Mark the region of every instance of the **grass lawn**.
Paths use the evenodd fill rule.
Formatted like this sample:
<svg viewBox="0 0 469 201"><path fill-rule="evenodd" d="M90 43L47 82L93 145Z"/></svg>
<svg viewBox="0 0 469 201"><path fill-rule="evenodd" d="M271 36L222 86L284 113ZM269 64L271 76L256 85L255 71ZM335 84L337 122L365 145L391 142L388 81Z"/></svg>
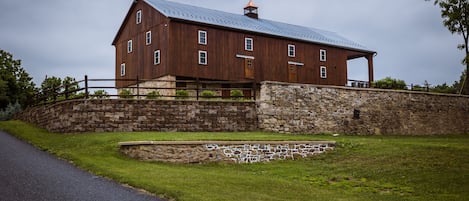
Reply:
<svg viewBox="0 0 469 201"><path fill-rule="evenodd" d="M258 132L242 133L163 133L153 132L131 133L102 133L67 135L54 134L19 121L0 122L0 128L60 157L71 161L81 168L102 176L145 190L160 196L177 200L251 200L329 200L360 201L367 200L392 201L414 200L431 201L469 200L469 135L461 135L420 137L376 136L344 136L334 137L326 135L284 135ZM118 152L118 142L135 140L309 140L331 140L339 142L336 150L320 156L293 161L278 161L270 163L229 165L225 164L190 164L182 165L154 162L143 162L130 159Z"/></svg>

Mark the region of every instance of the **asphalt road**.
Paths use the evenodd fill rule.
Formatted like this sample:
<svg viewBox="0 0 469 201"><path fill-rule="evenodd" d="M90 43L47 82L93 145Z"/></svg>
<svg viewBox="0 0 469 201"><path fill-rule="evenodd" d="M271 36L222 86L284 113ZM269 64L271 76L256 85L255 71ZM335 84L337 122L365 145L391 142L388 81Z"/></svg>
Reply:
<svg viewBox="0 0 469 201"><path fill-rule="evenodd" d="M162 201L164 200L146 194L140 193L133 189L125 187L115 182L99 177L93 175L77 168L65 161L58 159L52 155L39 150L28 144L11 136L4 132L0 131L0 201Z"/></svg>

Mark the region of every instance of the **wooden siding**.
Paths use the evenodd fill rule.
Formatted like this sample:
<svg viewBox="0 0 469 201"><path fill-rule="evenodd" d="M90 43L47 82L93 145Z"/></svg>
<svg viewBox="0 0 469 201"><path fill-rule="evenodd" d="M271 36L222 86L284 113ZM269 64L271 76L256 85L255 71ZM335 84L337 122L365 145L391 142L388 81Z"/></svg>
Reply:
<svg viewBox="0 0 469 201"><path fill-rule="evenodd" d="M151 79L162 76L167 74L167 55L166 55L168 48L168 29L169 19L157 12L149 5L142 1L138 3L129 10L129 14L123 23L123 26L115 41L116 53L116 62L115 66L116 70L116 78L131 79L135 79L137 76L141 79ZM154 51L160 50L160 64L154 66ZM136 13L138 10L142 10L142 21L140 24L136 24ZM120 76L120 66L122 63L126 63L126 76ZM150 45L146 45L146 32L151 31L152 40ZM133 44L133 49L132 53L127 53L127 44L128 40L132 40ZM117 82L116 87L121 88L135 83L123 82Z"/></svg>
<svg viewBox="0 0 469 201"><path fill-rule="evenodd" d="M172 21L170 24L170 55L171 65L169 73L177 76L194 77L209 79L228 80L239 80L250 79L245 77L245 59L237 57L237 55L251 56L255 57L253 64L255 71L255 80L258 82L266 80L275 81L289 82L289 62L303 63L303 66L297 66L297 82L302 83L333 85L345 85L347 80L347 62L348 52L342 49L297 41L227 30L212 27ZM208 65L198 65L198 50L207 51L208 57ZM207 45L202 45L198 44L198 30L202 30L207 32ZM246 37L253 39L254 51L246 51L244 42ZM293 58L288 56L288 44L296 45L296 54ZM320 66L326 66L328 75L326 79L320 79ZM321 62L319 58L319 53L321 49L327 50L327 61Z"/></svg>
<svg viewBox="0 0 469 201"><path fill-rule="evenodd" d="M344 86L347 82L347 59L367 56L367 53L334 47L261 34L245 32L172 19L167 18L143 1L138 1L130 10L114 42L116 49L116 78L133 78L152 79L168 75L217 80L252 80L252 73L246 71L246 58L253 57L254 78L255 82L268 81L295 82L301 83ZM207 31L207 45L198 44L198 30ZM207 65L198 64L198 51L207 51ZM245 38L253 38L253 51L245 51ZM160 65L153 65L153 54L155 50L160 50ZM152 45L145 45L145 34L148 30L152 32ZM320 49L327 50L327 61L323 62L319 59ZM327 66L327 79L320 78L320 66ZM136 14L137 10L142 10L142 24L136 24ZM288 48L290 44L295 46L295 57L288 57ZM120 76L120 63L126 63L126 73L125 77ZM127 40L133 40L133 53L127 53ZM134 83L122 82L116 82L116 88L124 87ZM296 76L289 73L290 67L296 68Z"/></svg>

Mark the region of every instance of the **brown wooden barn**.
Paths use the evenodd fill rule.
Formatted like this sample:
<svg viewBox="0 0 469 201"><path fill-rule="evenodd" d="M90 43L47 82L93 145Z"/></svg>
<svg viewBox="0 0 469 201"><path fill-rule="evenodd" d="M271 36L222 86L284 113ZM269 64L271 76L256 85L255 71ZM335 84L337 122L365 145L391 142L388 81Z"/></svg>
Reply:
<svg viewBox="0 0 469 201"><path fill-rule="evenodd" d="M251 0L244 9L244 15L230 13L163 0L135 0L131 6L112 44L116 47L116 78L134 78L138 77L142 79L196 79L231 81L252 80L258 83L262 81L278 81L285 82L343 86L347 85L347 60L363 57L368 59L369 81L373 81L373 56L375 52L332 32L263 19L259 17L258 9ZM123 82L116 82L116 88L128 87L131 83Z"/></svg>

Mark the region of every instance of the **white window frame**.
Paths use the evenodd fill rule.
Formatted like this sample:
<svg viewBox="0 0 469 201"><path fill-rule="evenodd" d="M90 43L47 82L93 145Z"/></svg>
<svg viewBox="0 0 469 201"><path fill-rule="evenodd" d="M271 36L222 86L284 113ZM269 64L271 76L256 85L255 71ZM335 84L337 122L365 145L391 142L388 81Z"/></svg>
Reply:
<svg viewBox="0 0 469 201"><path fill-rule="evenodd" d="M326 79L327 77L327 67L325 66L321 66L320 69L320 76L322 79Z"/></svg>
<svg viewBox="0 0 469 201"><path fill-rule="evenodd" d="M207 32L202 30L199 30L198 33L198 43L202 45L207 45L207 41L208 37L207 36Z"/></svg>
<svg viewBox="0 0 469 201"><path fill-rule="evenodd" d="M120 67L120 76L123 77L125 76L126 72L126 64L124 63L122 63Z"/></svg>
<svg viewBox="0 0 469 201"><path fill-rule="evenodd" d="M155 52L154 50L154 65L156 65L160 64L161 60L160 62L161 55L160 57L160 50L156 50Z"/></svg>
<svg viewBox="0 0 469 201"><path fill-rule="evenodd" d="M146 32L145 37L146 45L150 45L152 42L152 35L151 31L147 31L149 32Z"/></svg>
<svg viewBox="0 0 469 201"><path fill-rule="evenodd" d="M138 10L136 13L136 24L141 24L142 20L142 10Z"/></svg>
<svg viewBox="0 0 469 201"><path fill-rule="evenodd" d="M245 50L248 51L253 51L254 47L253 49L254 44L253 43L253 39L251 38L247 38L246 36L245 41ZM248 40L250 43L250 48L248 45Z"/></svg>
<svg viewBox="0 0 469 201"><path fill-rule="evenodd" d="M320 49L320 61L324 62L327 61L327 51L323 49Z"/></svg>
<svg viewBox="0 0 469 201"><path fill-rule="evenodd" d="M199 50L198 53L198 64L203 65L207 65L208 63L208 56L207 51L205 51ZM203 57L202 58L202 53L205 56ZM204 59L204 61L201 60Z"/></svg>
<svg viewBox="0 0 469 201"><path fill-rule="evenodd" d="M132 40L128 40L127 45L127 53L131 53L133 50L133 46L132 48L133 44Z"/></svg>
<svg viewBox="0 0 469 201"><path fill-rule="evenodd" d="M295 57L296 55L296 46L292 44L289 44L288 47L288 56L291 57Z"/></svg>

